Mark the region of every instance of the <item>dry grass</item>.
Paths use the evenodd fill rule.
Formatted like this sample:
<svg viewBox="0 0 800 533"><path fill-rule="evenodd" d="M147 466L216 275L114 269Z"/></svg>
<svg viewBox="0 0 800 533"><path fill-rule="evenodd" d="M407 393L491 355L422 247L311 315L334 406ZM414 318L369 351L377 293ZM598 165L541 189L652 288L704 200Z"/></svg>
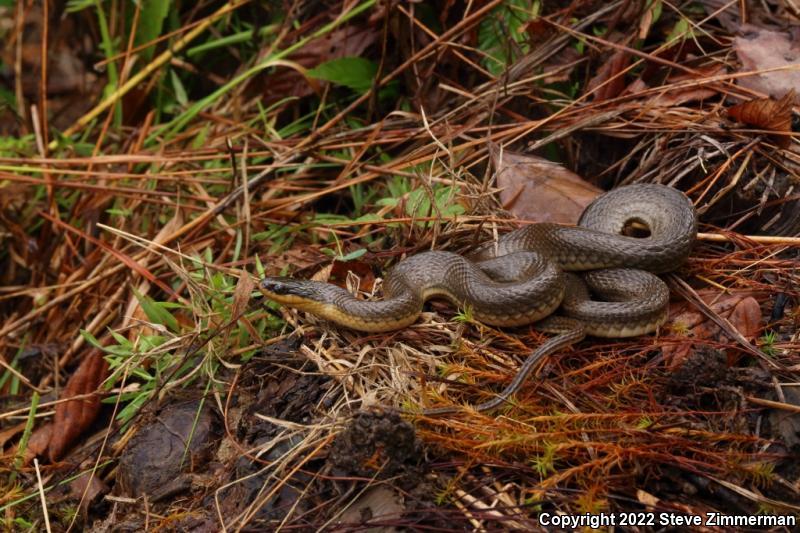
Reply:
<svg viewBox="0 0 800 533"><path fill-rule="evenodd" d="M766 349L742 338L695 338L689 365L677 370L660 356L662 347L687 345L685 332L674 330L625 342L589 340L547 362L507 408L487 415L469 409L500 390L543 336L528 327L506 332L482 326L445 305L433 304L417 324L402 331L374 336L350 332L290 310L261 306L247 280L266 274L312 275L331 262L323 247L341 255L368 248L359 260L381 271L408 254L431 248L463 251L516 225L497 202L489 145L553 155L586 179L605 188L640 181L666 183L686 191L699 210L704 236L680 276L692 290L714 287L722 294L754 291L764 317L770 317L776 292L797 299L796 234L797 139L780 149L765 133L734 123L723 112L730 102L764 95L735 83L743 76L729 34L710 17L663 4L665 20L690 20L694 32L679 43L650 39L644 47L616 34L637 34L644 10L621 1L586 8L579 2L547 9L531 31L533 46L498 75L491 74L471 36L501 2L493 0L438 31L424 24L410 3L372 10L386 25L379 38L407 45L405 52L379 54L382 69L370 91L345 99L332 88L270 107L251 94L284 71L265 68L167 134L151 115L128 127L111 128L109 111L89 111L67 131L91 138L90 155L81 156L69 141L50 145L40 130L33 133L39 152L0 157L0 231L4 287L0 287L0 363L19 379L19 395L56 391L91 348L84 330L105 345L114 344L113 331L136 347L119 361L112 392L119 393L134 381L145 391L140 412L147 413L187 387L222 412L225 432L218 460L229 468L241 456L262 467L207 487L216 504L208 516L230 527L335 528L346 505L359 502L368 488L387 485L403 497L400 515L383 517L381 524L444 530L534 528L540 510L574 513L647 509L698 514L711 510L798 514L797 472L786 466L791 454L769 414L793 412L797 401L784 392L798 382L797 308L767 321L777 334L763 360L753 355ZM326 458L359 409L386 420L382 406L416 407L464 403L463 413L447 418L407 415L424 447L415 467L388 469L390 452L382 450L357 473L338 470ZM318 388L303 407L281 415L260 396L273 384L295 382ZM71 466L117 458L123 446L102 447L87 436L69 459ZM225 492L250 476L262 483L255 498L233 511L225 506ZM205 505L181 500L148 517L163 525ZM108 420L100 435L127 435L148 419L134 411L128 420ZM6 496L0 503L8 516L38 516L5 482ZM300 42L324 25L298 14L299 28L282 27L288 43ZM168 304L177 327L157 323L142 303L142 295ZM615 53L628 53L629 63L590 89L587 84ZM252 439L242 433L249 407L261 413L269 437ZM404 107L378 102L377 91L394 83L402 89ZM648 85L600 99L597 94L622 79L628 87L647 74ZM54 485L76 473L53 464L43 483ZM447 186L456 193L446 203L464 208L445 215L436 194ZM0 474L22 471L26 496L37 491L30 469L3 468ZM28 412L23 402L0 413L0 418L19 422ZM135 372L159 368L148 390ZM142 345L144 336L163 335L161 348ZM278 134L304 115L296 133ZM32 350L40 356L34 364L18 354ZM382 33L392 23L405 29L398 34ZM97 474L111 483L114 471L99 469Z"/></svg>

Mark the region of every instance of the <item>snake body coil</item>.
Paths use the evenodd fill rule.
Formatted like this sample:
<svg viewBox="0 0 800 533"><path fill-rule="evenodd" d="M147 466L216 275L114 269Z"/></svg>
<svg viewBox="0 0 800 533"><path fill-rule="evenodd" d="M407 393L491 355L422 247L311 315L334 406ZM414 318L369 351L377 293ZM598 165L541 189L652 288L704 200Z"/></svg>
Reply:
<svg viewBox="0 0 800 533"><path fill-rule="evenodd" d="M490 325L515 326L533 323L551 314L562 304L562 313L584 322L587 333L597 336L616 337L638 335L652 331L664 322L668 295L666 287L659 278L642 270L658 273L674 270L684 262L696 237L697 225L695 209L683 193L669 187L653 184L637 184L618 188L597 198L583 213L576 228L542 222L521 228L478 250L467 258L445 251L425 252L403 260L387 274L384 286L385 298L380 301L359 300L343 289L332 284L281 277L267 277L262 282L259 289L269 298L282 304L309 312L350 328L370 332L388 331L408 326L417 319L426 300L433 297L444 297L460 307L469 307L477 320ZM643 223L651 234L643 239L622 235L623 229L632 222ZM563 272L593 270L584 277L590 291L606 301L593 301L578 278Z"/></svg>
<svg viewBox="0 0 800 533"><path fill-rule="evenodd" d="M693 206L684 193L663 185L637 184L618 188L597 198L583 213L576 228L541 222L519 229L479 249L467 258L445 251L424 252L401 261L386 275L383 301L364 301L331 284L280 277L265 278L259 288L270 299L314 314L353 329L376 332L398 329L414 323L428 298L445 297L460 307L470 307L476 320L492 325L514 326L537 322L538 329L559 334L543 343L526 359L509 385L493 398L474 407L481 412L504 404L521 386L544 357L589 335L604 337L626 337L652 332L666 320L669 294L666 284L654 274L674 270L686 260L697 235L697 217ZM621 234L632 222L646 225L650 236L638 238ZM456 413L457 407L423 409L423 415L432 416ZM580 277L570 271L587 271ZM559 316L549 316L560 306Z"/></svg>

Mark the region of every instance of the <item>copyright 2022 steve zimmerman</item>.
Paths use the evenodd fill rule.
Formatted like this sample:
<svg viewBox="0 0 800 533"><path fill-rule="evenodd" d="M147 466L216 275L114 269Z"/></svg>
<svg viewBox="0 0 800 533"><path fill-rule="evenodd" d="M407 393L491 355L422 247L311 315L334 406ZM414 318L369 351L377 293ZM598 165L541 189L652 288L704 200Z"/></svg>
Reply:
<svg viewBox="0 0 800 533"><path fill-rule="evenodd" d="M614 526L625 527L661 526L686 527L769 527L782 526L795 527L797 523L797 515L764 515L726 514L715 512L708 512L700 514L686 514L675 512L649 512L603 513L563 514L542 512L538 517L540 525L546 527L556 527L565 529L592 528L598 528Z"/></svg>

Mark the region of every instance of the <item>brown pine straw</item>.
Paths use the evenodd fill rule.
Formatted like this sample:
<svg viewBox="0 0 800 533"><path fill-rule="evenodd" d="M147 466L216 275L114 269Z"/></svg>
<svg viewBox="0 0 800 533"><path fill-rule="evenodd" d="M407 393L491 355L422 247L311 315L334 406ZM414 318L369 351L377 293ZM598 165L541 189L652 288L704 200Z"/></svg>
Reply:
<svg viewBox="0 0 800 533"><path fill-rule="evenodd" d="M719 233L704 233L700 232L697 236L698 240L709 242L726 242L749 241L760 244L768 244L794 246L800 246L800 237L773 236L763 235L735 235Z"/></svg>

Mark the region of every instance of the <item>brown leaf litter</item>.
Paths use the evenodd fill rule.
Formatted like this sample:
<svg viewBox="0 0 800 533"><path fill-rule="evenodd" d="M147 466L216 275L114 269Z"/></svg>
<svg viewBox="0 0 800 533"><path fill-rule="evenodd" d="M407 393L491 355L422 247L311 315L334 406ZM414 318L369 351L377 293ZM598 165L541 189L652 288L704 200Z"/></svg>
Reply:
<svg viewBox="0 0 800 533"><path fill-rule="evenodd" d="M780 101L788 93L800 87L800 32L796 27L790 31L775 31L744 24L740 29L741 34L734 39L734 49L742 65L740 72L747 74L736 78L737 84ZM799 103L795 97L794 104Z"/></svg>
<svg viewBox="0 0 800 533"><path fill-rule="evenodd" d="M732 340L726 337L722 329L703 313L694 309L688 302L681 302L672 305L670 309L670 318L666 328L675 335L686 340L678 344L670 344L662 346L662 355L671 369L677 369L685 362L698 345L711 341L723 347ZM734 294L723 294L715 289L705 289L697 292L699 296L709 305L712 311L725 318L748 340L753 342L763 328L761 308L756 297L763 297L762 293L747 291L739 291ZM737 364L733 354L739 351L729 351L729 364Z"/></svg>
<svg viewBox="0 0 800 533"><path fill-rule="evenodd" d="M539 222L575 223L583 211L602 191L560 165L540 157L503 150L495 146L491 150L492 161L496 171L496 184L499 189L499 196L502 207L520 219L528 221Z"/></svg>
<svg viewBox="0 0 800 533"><path fill-rule="evenodd" d="M794 88L792 88L780 99L767 98L755 99L733 106L727 110L728 114L739 122L772 132L770 136L779 148L788 148L792 141L792 118L793 106L800 101L797 100Z"/></svg>

